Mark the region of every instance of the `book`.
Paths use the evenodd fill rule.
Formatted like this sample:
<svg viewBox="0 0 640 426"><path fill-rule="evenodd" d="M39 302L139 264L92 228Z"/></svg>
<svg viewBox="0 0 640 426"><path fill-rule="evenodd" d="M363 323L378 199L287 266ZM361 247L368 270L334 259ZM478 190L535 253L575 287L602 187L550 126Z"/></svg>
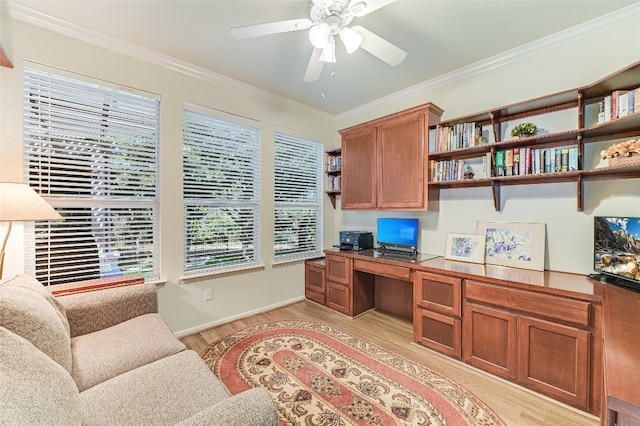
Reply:
<svg viewBox="0 0 640 426"><path fill-rule="evenodd" d="M513 175L514 161L514 154L513 150L509 149L504 151L504 174L505 176L509 176Z"/></svg>
<svg viewBox="0 0 640 426"><path fill-rule="evenodd" d="M578 148L576 147L570 147L568 151L568 170L572 171L574 170L578 170Z"/></svg>
<svg viewBox="0 0 640 426"><path fill-rule="evenodd" d="M620 93L618 97L618 118L621 118L626 116L629 115L629 92L625 92L627 93Z"/></svg>
<svg viewBox="0 0 640 426"><path fill-rule="evenodd" d="M561 148L561 170L559 171L565 172L569 170L569 149L570 148L566 147L565 148Z"/></svg>
<svg viewBox="0 0 640 426"><path fill-rule="evenodd" d="M561 172L562 170L562 149L560 148L556 148L555 151L555 159L554 166L551 171L557 172Z"/></svg>
<svg viewBox="0 0 640 426"><path fill-rule="evenodd" d="M517 148L513 150L513 175L517 175L521 174L520 171L520 163L521 159L520 154L520 149Z"/></svg>
<svg viewBox="0 0 640 426"><path fill-rule="evenodd" d="M628 115L631 115L638 111L635 108L635 91L633 90L628 92Z"/></svg>
<svg viewBox="0 0 640 426"><path fill-rule="evenodd" d="M495 170L496 176L504 176L505 174L505 169L504 171L505 163L505 152L503 151L496 151L495 156Z"/></svg>
<svg viewBox="0 0 640 426"><path fill-rule="evenodd" d="M610 120L612 119L611 115L612 107L611 102L612 104L612 99L611 95L607 95L609 96L605 96L603 100L604 104L604 108L605 122Z"/></svg>
<svg viewBox="0 0 640 426"><path fill-rule="evenodd" d="M435 153L437 148L437 128L432 128L434 129L429 129L428 136L428 152L431 153Z"/></svg>
<svg viewBox="0 0 640 426"><path fill-rule="evenodd" d="M603 123L606 121L605 114L605 105L604 100L599 102L598 103L598 107L597 124Z"/></svg>
<svg viewBox="0 0 640 426"><path fill-rule="evenodd" d="M620 104L620 96L623 95L629 91L623 90L616 90L612 92L611 97L611 119L613 120L619 118Z"/></svg>
<svg viewBox="0 0 640 426"><path fill-rule="evenodd" d="M640 87L634 90L634 113L636 113L640 112Z"/></svg>

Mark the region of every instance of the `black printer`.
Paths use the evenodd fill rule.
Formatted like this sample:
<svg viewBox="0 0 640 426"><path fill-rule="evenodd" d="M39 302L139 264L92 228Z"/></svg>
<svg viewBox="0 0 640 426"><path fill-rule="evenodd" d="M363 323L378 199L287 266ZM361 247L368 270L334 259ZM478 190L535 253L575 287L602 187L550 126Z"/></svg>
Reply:
<svg viewBox="0 0 640 426"><path fill-rule="evenodd" d="M339 236L339 250L353 250L355 251L371 249L373 248L373 236L372 232L360 231L340 231Z"/></svg>

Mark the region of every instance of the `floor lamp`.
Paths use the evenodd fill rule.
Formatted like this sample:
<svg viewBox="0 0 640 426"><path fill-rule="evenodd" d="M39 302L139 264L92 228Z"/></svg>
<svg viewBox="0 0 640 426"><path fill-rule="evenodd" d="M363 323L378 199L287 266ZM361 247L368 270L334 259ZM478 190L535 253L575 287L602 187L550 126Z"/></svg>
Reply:
<svg viewBox="0 0 640 426"><path fill-rule="evenodd" d="M13 222L18 221L53 220L62 219L62 216L57 212L37 193L29 185L22 183L4 182L0 182L0 222L8 222L8 228L0 249L0 279L2 275L5 253L5 248L11 232Z"/></svg>

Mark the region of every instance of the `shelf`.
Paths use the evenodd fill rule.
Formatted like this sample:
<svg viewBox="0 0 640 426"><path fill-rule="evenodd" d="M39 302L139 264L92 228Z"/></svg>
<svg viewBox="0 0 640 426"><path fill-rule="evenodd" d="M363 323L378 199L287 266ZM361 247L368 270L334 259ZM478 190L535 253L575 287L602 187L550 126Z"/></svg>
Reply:
<svg viewBox="0 0 640 426"><path fill-rule="evenodd" d="M565 146L577 147L579 168L585 163L583 157L585 153L584 145L590 143L640 137L640 110L624 117L586 127L584 121L588 108L593 108L607 96L616 90L634 90L640 87L640 61L639 61L590 85L500 107L441 122L436 126L431 126L430 131L439 127L450 127L464 123L472 123L483 126L491 126L495 142L483 145L438 152L429 153L429 161L447 161L464 160L481 157L490 153L493 162L497 151L521 148L544 149ZM480 179L434 182L428 184L431 191L438 193L440 188L492 187L494 205L497 211L501 210L500 189L502 185L524 185L573 182L577 184L577 209L582 212L584 199L583 182L610 179L640 179L640 164L614 166L595 169L495 177ZM501 141L503 123L565 110L577 108L578 121L575 129Z"/></svg>
<svg viewBox="0 0 640 426"><path fill-rule="evenodd" d="M325 174L327 175L329 182L329 188L335 188L335 186L332 186L332 179L340 179L341 173L341 148L330 150L325 152L326 156L325 167ZM326 191L327 196L328 195L334 209L336 208L336 196L340 195L341 191ZM338 180L338 187L339 189L341 184Z"/></svg>
<svg viewBox="0 0 640 426"><path fill-rule="evenodd" d="M341 192L337 191L326 191L326 193L330 199L331 202L334 209L336 208L336 196L341 194Z"/></svg>

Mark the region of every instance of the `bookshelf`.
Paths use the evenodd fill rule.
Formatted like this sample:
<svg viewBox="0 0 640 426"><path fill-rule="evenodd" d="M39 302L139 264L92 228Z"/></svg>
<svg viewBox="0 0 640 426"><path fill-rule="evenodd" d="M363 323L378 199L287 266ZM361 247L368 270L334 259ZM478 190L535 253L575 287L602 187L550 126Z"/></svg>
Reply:
<svg viewBox="0 0 640 426"><path fill-rule="evenodd" d="M501 211L500 188L505 185L521 185L575 182L577 187L577 210L582 212L584 200L584 182L592 180L640 178L640 162L617 166L594 164L601 144L605 147L626 138L640 138L640 108L636 108L626 115L618 118L613 114L605 122L599 114L605 101L616 91L640 92L640 65L638 61L590 85L548 95L441 122L429 127L429 187L435 194L442 188L491 187L496 211ZM535 123L541 130L537 135L513 139L509 134L510 129L517 124L528 121ZM525 159L512 166L509 172L498 169L507 152ZM465 179L461 169L466 171L469 166L474 173L471 179ZM550 163L540 169L543 158ZM533 162L532 157L537 159L537 165ZM559 160L559 167L554 167Z"/></svg>
<svg viewBox="0 0 640 426"><path fill-rule="evenodd" d="M336 196L341 194L342 177L341 176L341 168L342 164L341 149L336 149L332 150L326 151L325 168L325 173L327 176L327 186L328 190L326 192L331 202L334 209L336 208Z"/></svg>

